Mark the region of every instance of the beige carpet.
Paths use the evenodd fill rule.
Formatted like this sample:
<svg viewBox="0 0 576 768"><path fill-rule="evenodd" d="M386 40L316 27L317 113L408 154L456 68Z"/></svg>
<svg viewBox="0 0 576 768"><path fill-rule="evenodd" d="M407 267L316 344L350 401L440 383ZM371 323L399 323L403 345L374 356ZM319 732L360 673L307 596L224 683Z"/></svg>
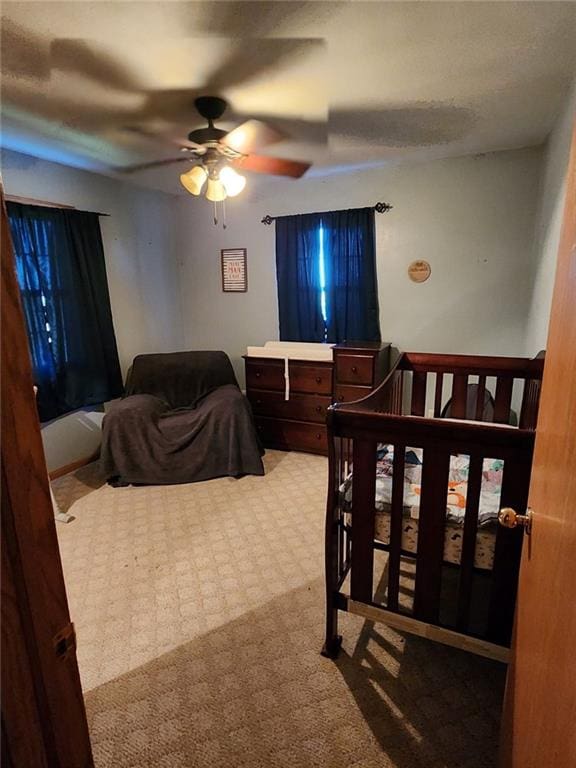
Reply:
<svg viewBox="0 0 576 768"><path fill-rule="evenodd" d="M320 657L323 626L323 531L327 462L323 457L268 451L265 478L223 479L183 486L114 489L103 485L95 464L52 484L59 503L77 517L71 524L57 524L72 616L77 630L79 659L97 768L313 768L320 765L335 768L482 768L494 765L499 714L505 671L501 665L347 616L343 620L344 650L336 663Z"/></svg>

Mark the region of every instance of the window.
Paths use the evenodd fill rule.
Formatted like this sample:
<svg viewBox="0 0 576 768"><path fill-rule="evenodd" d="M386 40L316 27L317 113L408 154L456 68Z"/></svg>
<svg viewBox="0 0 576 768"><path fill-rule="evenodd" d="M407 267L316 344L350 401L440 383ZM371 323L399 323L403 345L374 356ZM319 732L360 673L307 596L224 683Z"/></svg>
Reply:
<svg viewBox="0 0 576 768"><path fill-rule="evenodd" d="M44 421L84 406L99 404L119 395L123 389L112 321L98 215L83 212L9 203L7 207L14 249L16 271L28 335L40 419Z"/></svg>
<svg viewBox="0 0 576 768"><path fill-rule="evenodd" d="M379 341L380 337L375 255L374 212L372 208L281 217L276 218L276 255L280 332L280 339L291 341L339 342L346 340Z"/></svg>

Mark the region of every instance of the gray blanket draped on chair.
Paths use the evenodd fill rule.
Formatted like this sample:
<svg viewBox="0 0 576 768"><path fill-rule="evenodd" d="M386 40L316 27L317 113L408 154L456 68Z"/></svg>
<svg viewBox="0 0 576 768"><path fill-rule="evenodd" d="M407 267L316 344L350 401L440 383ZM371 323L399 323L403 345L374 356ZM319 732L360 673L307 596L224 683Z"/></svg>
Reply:
<svg viewBox="0 0 576 768"><path fill-rule="evenodd" d="M200 481L222 476L264 475L261 457L263 452L259 444L249 403L240 391L229 359L224 352L184 352L177 353L142 355L135 358L126 388L126 397L114 404L104 419L101 464L107 480L114 485L137 484L170 484Z"/></svg>

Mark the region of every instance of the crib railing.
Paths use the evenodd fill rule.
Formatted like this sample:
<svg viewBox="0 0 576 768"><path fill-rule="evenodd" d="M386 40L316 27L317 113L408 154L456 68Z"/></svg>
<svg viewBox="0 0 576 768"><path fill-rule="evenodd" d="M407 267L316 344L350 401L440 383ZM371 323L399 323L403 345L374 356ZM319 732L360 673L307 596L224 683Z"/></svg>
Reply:
<svg viewBox="0 0 576 768"><path fill-rule="evenodd" d="M484 397L487 390L494 396L494 423L510 423L514 401L519 405L518 426L525 429L535 429L544 361L544 352L533 358L495 357L414 353L400 353L389 375L377 390L369 396L358 402L358 408L381 412L439 418L447 401L451 401L451 418L484 421ZM472 403L468 386L471 382L477 385Z"/></svg>
<svg viewBox="0 0 576 768"><path fill-rule="evenodd" d="M485 623L480 630L471 623L472 592L476 572L475 557L483 463L488 458L504 461L500 506L510 506L523 511L527 503L543 359L497 358L412 354L400 355L386 380L374 393L359 402L331 407L328 415L330 472L326 533L327 615L327 654L337 648L337 615L339 608L363 613L359 606L384 608L386 614L408 615L419 623L479 637L501 646L510 644L523 531L497 527ZM458 454L469 456L468 480L455 601L449 622L441 612L448 482L451 456ZM417 546L415 552L404 552L402 545L405 448L422 448L422 466ZM375 541L376 454L380 443L394 446L389 541ZM412 607L408 609L400 604L401 562L408 557L415 566ZM388 552L385 595L375 599L374 556L377 549ZM486 381L495 387L494 418L498 425L482 422ZM353 470L351 525L342 507L340 488ZM506 425L511 417L515 381L519 381L520 428ZM427 400L438 417L447 400L451 400L451 419L425 418ZM477 402L470 404L466 386L472 381L476 384ZM347 577L349 581L348 595L341 590ZM463 421L472 408L476 419Z"/></svg>

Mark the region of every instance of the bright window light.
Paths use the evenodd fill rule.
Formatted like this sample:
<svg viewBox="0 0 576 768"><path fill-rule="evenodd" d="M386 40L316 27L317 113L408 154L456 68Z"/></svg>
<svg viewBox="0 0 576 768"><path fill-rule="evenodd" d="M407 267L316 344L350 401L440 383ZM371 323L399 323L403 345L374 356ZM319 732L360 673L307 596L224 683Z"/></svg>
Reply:
<svg viewBox="0 0 576 768"><path fill-rule="evenodd" d="M327 336L327 322L326 299L326 284L325 269L324 246L324 230L321 224L318 231L319 243L319 267L320 289L321 311L325 327L325 341Z"/></svg>

